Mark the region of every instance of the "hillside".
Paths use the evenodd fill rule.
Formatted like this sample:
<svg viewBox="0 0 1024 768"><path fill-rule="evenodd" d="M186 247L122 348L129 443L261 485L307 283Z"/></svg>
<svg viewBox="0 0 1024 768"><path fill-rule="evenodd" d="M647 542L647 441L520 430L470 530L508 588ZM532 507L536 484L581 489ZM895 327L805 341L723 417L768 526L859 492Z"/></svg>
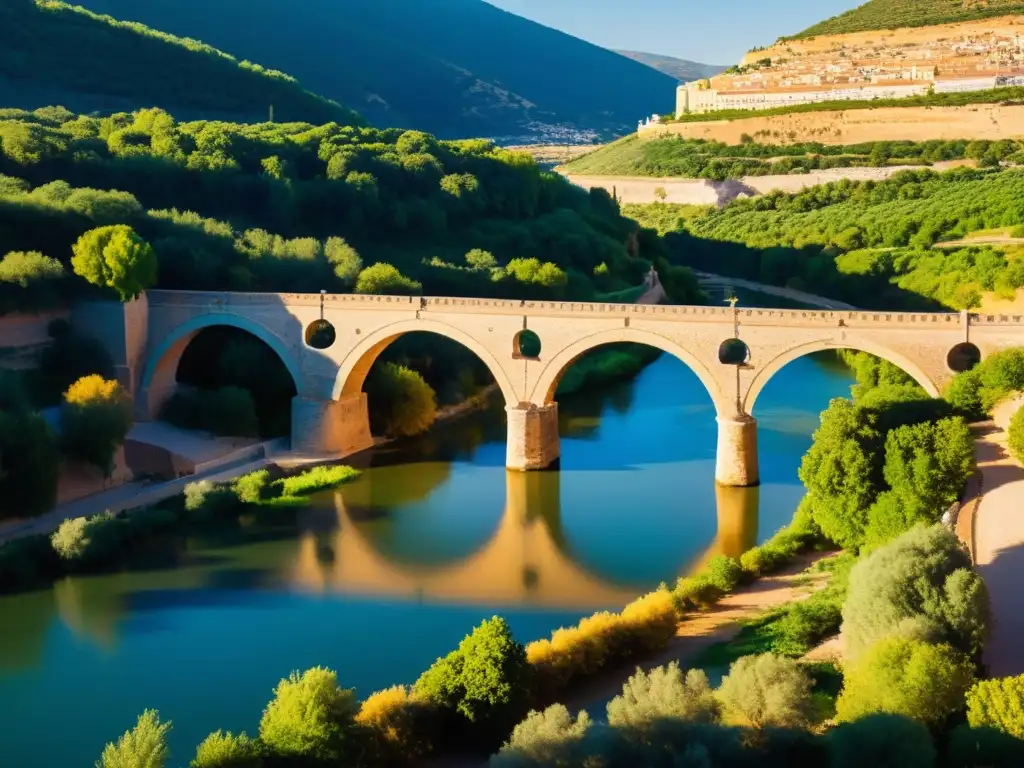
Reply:
<svg viewBox="0 0 1024 768"><path fill-rule="evenodd" d="M266 119L271 104L278 119L357 124L364 122L354 112L304 90L292 77L235 58L194 40L176 38L138 24L127 24L52 0L3 0L0 4L0 104L6 107L32 108L58 103L80 112L128 110L157 104L183 117L220 117L230 119Z"/></svg>
<svg viewBox="0 0 1024 768"><path fill-rule="evenodd" d="M617 49L616 53L646 65L674 78L680 82L687 82L699 79L711 77L724 71L728 67L694 62L669 56Z"/></svg>
<svg viewBox="0 0 1024 768"><path fill-rule="evenodd" d="M788 39L801 39L820 36L909 27L921 27L989 18L1024 12L1024 0L871 0L866 3L844 13L821 22Z"/></svg>
<svg viewBox="0 0 1024 768"><path fill-rule="evenodd" d="M414 127L446 138L474 136L528 140L549 139L574 142L592 130L605 135L633 130L641 117L670 110L676 80L612 52L498 9L480 0L304 0L300 3L271 0L83 0L89 9L140 22L171 33L196 38L230 52L291 73L314 91L357 109L376 125Z"/></svg>

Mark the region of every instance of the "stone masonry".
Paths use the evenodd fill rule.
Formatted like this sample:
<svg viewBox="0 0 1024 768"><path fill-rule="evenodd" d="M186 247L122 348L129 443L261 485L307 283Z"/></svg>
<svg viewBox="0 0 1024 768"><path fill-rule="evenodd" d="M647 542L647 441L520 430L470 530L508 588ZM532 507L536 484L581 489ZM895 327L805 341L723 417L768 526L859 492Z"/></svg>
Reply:
<svg viewBox="0 0 1024 768"><path fill-rule="evenodd" d="M461 343L476 354L491 371L504 398L508 417L507 467L517 470L541 470L554 464L559 457L556 391L561 377L574 361L594 348L619 341L651 345L685 362L701 380L716 410L720 428L716 479L724 485L743 486L758 484L757 423L751 416L759 393L777 371L800 356L825 349L848 348L870 352L899 366L935 396L954 374L950 367L950 352L964 343L983 357L1007 347L1024 344L1024 315L982 315L963 313L908 313L517 301L482 299L341 295L258 294L153 291L133 309L133 320L146 329L145 347L135 370L123 378L133 383L138 418L151 418L174 388L178 363L190 340L206 326L231 325L254 334L275 350L293 377L298 394L293 404L293 450L311 454L351 455L372 446L363 383L375 359L395 339L414 330L437 333ZM305 343L306 328L321 317L335 326L336 340L328 349L316 350ZM749 357L741 366L720 362L720 346L737 336L748 346ZM535 358L516 355L517 335L526 329L538 335L542 349ZM145 306L146 318L135 318Z"/></svg>

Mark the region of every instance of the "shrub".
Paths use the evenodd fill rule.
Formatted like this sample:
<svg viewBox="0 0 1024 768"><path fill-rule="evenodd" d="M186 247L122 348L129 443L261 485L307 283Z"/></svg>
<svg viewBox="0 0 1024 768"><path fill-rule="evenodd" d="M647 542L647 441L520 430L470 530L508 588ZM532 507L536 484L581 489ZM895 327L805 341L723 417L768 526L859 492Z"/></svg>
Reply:
<svg viewBox="0 0 1024 768"><path fill-rule="evenodd" d="M352 467L343 465L335 465L331 466L321 465L294 476L285 478L279 481L283 495L288 497L309 495L318 491L326 490L336 487L359 477L360 472Z"/></svg>
<svg viewBox="0 0 1024 768"><path fill-rule="evenodd" d="M986 635L989 617L988 598L984 583L973 570L970 557L957 537L941 524L929 527L919 526L866 556L851 571L848 597L843 607L843 633L849 658L854 659L877 641L898 631L924 639L946 642L972 656L980 652Z"/></svg>
<svg viewBox="0 0 1024 768"><path fill-rule="evenodd" d="M945 764L951 768L1015 768L1024 764L1024 741L993 728L974 728L962 723L952 730L948 741Z"/></svg>
<svg viewBox="0 0 1024 768"><path fill-rule="evenodd" d="M524 647L514 639L505 621L496 616L475 628L460 644L457 650L438 660L420 676L413 688L417 696L439 707L456 711L478 727L510 725L521 717L526 709L527 692L530 684L530 674Z"/></svg>
<svg viewBox="0 0 1024 768"><path fill-rule="evenodd" d="M897 716L885 714L872 714L854 722L841 724L828 734L829 768L861 768L868 765L874 768L933 768L936 763L936 751L929 731L918 722ZM956 762L958 768L964 765Z"/></svg>
<svg viewBox="0 0 1024 768"><path fill-rule="evenodd" d="M367 389L370 395L371 420L378 429L391 436L412 436L428 430L434 423L437 413L436 394L419 372L395 363L387 362L373 370Z"/></svg>
<svg viewBox="0 0 1024 768"><path fill-rule="evenodd" d="M660 590L633 601L618 614L600 612L584 619L576 627L562 628L553 632L550 640L544 639L529 643L526 655L544 695L555 695L574 678L591 674L601 669L606 663L640 652L650 652L664 647L675 634L678 626L678 620L671 592Z"/></svg>
<svg viewBox="0 0 1024 768"><path fill-rule="evenodd" d="M38 391L34 393L33 402L47 406L60 404L64 394L70 386L80 379L95 373L108 380L116 378L113 360L103 344L95 339L68 334L55 337L52 343L45 348L39 358L39 373Z"/></svg>
<svg viewBox="0 0 1024 768"><path fill-rule="evenodd" d="M719 601L724 592L712 582L710 575L705 572L701 572L696 575L679 579L673 591L673 598L677 607L681 611L689 609L701 610L712 606Z"/></svg>
<svg viewBox="0 0 1024 768"><path fill-rule="evenodd" d="M354 721L362 728L368 739L374 759L383 762L399 760L411 761L420 759L432 750L434 720L432 707L413 696L405 686L396 686L374 693L363 701Z"/></svg>
<svg viewBox="0 0 1024 768"><path fill-rule="evenodd" d="M1011 419L1008 430L1008 447L1013 456L1020 462L1024 464L1024 406L1016 411Z"/></svg>
<svg viewBox="0 0 1024 768"><path fill-rule="evenodd" d="M827 637L838 632L841 624L841 607L836 601L824 599L814 599L821 593L817 593L810 598L790 605L782 616L772 627L772 650L781 655L799 657L806 653Z"/></svg>
<svg viewBox="0 0 1024 768"><path fill-rule="evenodd" d="M662 718L674 718L693 722L714 723L719 720L720 708L709 683L707 675L701 670L690 670L684 675L676 661L664 666L656 668L647 673L639 669L624 685L622 694L614 698L607 706L608 723L615 727L643 728L646 723Z"/></svg>
<svg viewBox="0 0 1024 768"><path fill-rule="evenodd" d="M97 768L164 768L169 757L169 750L167 744L167 735L171 729L171 723L161 723L157 711L147 709L139 718L134 728L124 733L116 744L108 743L102 752L101 759L96 763Z"/></svg>
<svg viewBox="0 0 1024 768"><path fill-rule="evenodd" d="M953 713L963 708L964 697L973 680L973 670L970 661L960 652L947 645L935 645L925 642L897 637L882 639L855 662L848 663L844 671L844 686L837 702L837 721L849 722L870 714L885 713L910 718L930 727L938 727Z"/></svg>
<svg viewBox="0 0 1024 768"><path fill-rule="evenodd" d="M37 252L10 252L0 260L0 314L11 310L30 311L37 311L51 308L59 303L64 274L64 270L60 262Z"/></svg>
<svg viewBox="0 0 1024 768"><path fill-rule="evenodd" d="M60 414L61 428L61 443L67 455L98 467L109 477L113 470L115 452L124 442L132 426L133 420L130 398L118 382L104 380L100 375L90 375L77 380L66 392Z"/></svg>
<svg viewBox="0 0 1024 768"><path fill-rule="evenodd" d="M122 542L124 530L121 522L111 511L88 518L82 517L65 520L51 536L51 543L54 550L70 571L97 565L111 558Z"/></svg>
<svg viewBox="0 0 1024 768"><path fill-rule="evenodd" d="M256 504L270 496L271 489L269 471L264 469L248 473L236 479L233 484L233 489L241 502L249 504ZM188 486L186 486L186 496L188 493ZM186 500L186 509L189 504Z"/></svg>
<svg viewBox="0 0 1024 768"><path fill-rule="evenodd" d="M977 728L991 727L1020 739L1024 739L1024 675L1020 676L978 681L967 694L967 720L971 727Z"/></svg>
<svg viewBox="0 0 1024 768"><path fill-rule="evenodd" d="M301 674L294 672L287 679L282 679L275 690L275 695L264 712L260 724L260 739L270 751L284 758L343 762L347 759L353 728L353 721L357 708L354 691L339 688L335 672L317 666Z"/></svg>
<svg viewBox="0 0 1024 768"><path fill-rule="evenodd" d="M261 768L262 760L259 743L251 739L244 733L235 736L228 732L218 731L211 734L198 746L196 756L190 763L190 768Z"/></svg>
<svg viewBox="0 0 1024 768"><path fill-rule="evenodd" d="M60 460L56 438L44 419L37 414L25 412L19 413L0 411L0 456L2 460L2 470L0 474L0 520L15 518L27 518L37 516L51 509L56 501Z"/></svg>
<svg viewBox="0 0 1024 768"><path fill-rule="evenodd" d="M575 720L563 704L554 704L542 712L531 711L524 720L515 727L509 740L496 755L491 758L490 765L496 768L511 768L519 766L569 765L565 761L574 745L578 744L592 726L592 722L586 712L580 712Z"/></svg>
<svg viewBox="0 0 1024 768"><path fill-rule="evenodd" d="M75 272L92 284L113 289L123 301L133 299L155 284L157 279L157 259L152 247L136 234L131 227L124 225L115 225L97 228L83 234L73 246L72 266Z"/></svg>
<svg viewBox="0 0 1024 768"><path fill-rule="evenodd" d="M378 263L361 270L355 282L355 293L365 294L418 295L422 290L422 284L401 274L397 268L390 264L384 263Z"/></svg>
<svg viewBox="0 0 1024 768"><path fill-rule="evenodd" d="M738 561L725 555L718 555L710 559L705 567L710 582L724 593L729 593L735 590L739 584L742 576L742 569Z"/></svg>
<svg viewBox="0 0 1024 768"><path fill-rule="evenodd" d="M12 539L0 545L0 592L22 590L35 586L56 569L56 555L50 541L50 537L45 535L34 535Z"/></svg>
<svg viewBox="0 0 1024 768"><path fill-rule="evenodd" d="M753 577L767 575L778 572L788 566L796 556L808 548L817 536L811 529L795 524L781 530L761 546L750 549L741 556L740 565L744 572Z"/></svg>
<svg viewBox="0 0 1024 768"><path fill-rule="evenodd" d="M812 680L797 662L769 653L756 656L747 656L739 659L732 664L718 691L718 696L724 707L727 718L745 726L760 730L767 727L797 728L804 727L810 722L813 713Z"/></svg>
<svg viewBox="0 0 1024 768"><path fill-rule="evenodd" d="M202 521L217 519L226 520L237 517L243 510L243 503L235 490L217 485L207 479L187 484L184 490L184 507L187 514L194 519Z"/></svg>

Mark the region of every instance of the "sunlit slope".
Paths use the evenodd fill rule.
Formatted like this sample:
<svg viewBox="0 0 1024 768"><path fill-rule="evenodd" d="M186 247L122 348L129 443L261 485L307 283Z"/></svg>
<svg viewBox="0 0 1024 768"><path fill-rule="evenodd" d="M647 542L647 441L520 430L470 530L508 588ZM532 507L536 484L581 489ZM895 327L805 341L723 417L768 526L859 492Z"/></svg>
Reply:
<svg viewBox="0 0 1024 768"><path fill-rule="evenodd" d="M235 58L197 40L178 38L135 23L126 23L54 0L1 0L0 5L0 100L4 106L32 108L57 103L82 112L159 106L183 116L267 119L272 105L276 120L362 124L358 114L305 90L294 78Z"/></svg>

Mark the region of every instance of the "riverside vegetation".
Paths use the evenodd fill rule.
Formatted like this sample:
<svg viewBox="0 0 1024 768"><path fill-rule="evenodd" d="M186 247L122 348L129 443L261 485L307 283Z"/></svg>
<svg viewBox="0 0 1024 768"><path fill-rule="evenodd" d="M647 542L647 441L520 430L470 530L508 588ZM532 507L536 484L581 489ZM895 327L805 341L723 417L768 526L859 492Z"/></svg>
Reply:
<svg viewBox="0 0 1024 768"><path fill-rule="evenodd" d="M0 234L9 251L0 261L0 312L36 312L83 298L131 299L147 288L434 294L512 298L632 301L652 264L672 301L698 303L703 297L689 269L669 263L660 238L620 215L616 202L600 190L588 193L539 168L527 154L505 151L486 141L440 141L426 133L338 124L178 122L160 108L96 118L50 109L0 111ZM287 435L295 384L271 350L237 328L204 330L186 352L177 378L185 386L166 405L162 416L178 426L237 436ZM401 437L429 427L437 407L467 400L492 382L483 364L458 344L429 335L412 334L388 348L369 379L371 422L377 432ZM16 434L4 439L41 456L57 440L30 411L58 404L63 392L82 375L114 376L110 356L95 342L58 323L38 370L4 378L7 390L21 389L18 408L6 407ZM652 358L648 351L626 346L599 355L565 381L563 392L638 370ZM52 502L52 488L30 504L3 505L3 517L36 515Z"/></svg>
<svg viewBox="0 0 1024 768"><path fill-rule="evenodd" d="M971 445L961 413L974 415L1024 387L1024 349L997 354L955 380L944 400L932 400L892 365L856 352L847 356L857 375L853 401L835 400L827 410L799 474L809 492L791 526L738 560L717 557L700 573L638 599L619 613L600 613L523 647L497 616L476 628L455 651L440 659L410 687L388 688L359 703L328 669L312 669L281 681L254 737L216 732L200 746L193 765L390 765L450 751L487 752L509 739L493 760L496 765L616 765L624 759L662 766L701 756L698 765L856 765L868 752L883 765L934 766L940 753L955 766L1015 765L1024 753L1020 720L1012 704L1018 681L985 681L978 663L989 620L986 592L960 542L936 521L959 492L971 468ZM800 551L838 546L845 551L820 565L832 576L826 588L751 623L735 642L708 651L731 668L716 691L700 671L685 672L674 666L635 675L608 709L607 725L571 715L555 701L581 680L668 645L682 616L714 605L721 596L756 578L783 569ZM182 514L227 519L300 503L291 496L304 491L258 474L224 487L193 485L179 502ZM140 754L160 755L157 765L166 765L166 723L147 711L135 729L105 750L101 766L142 765ZM841 628L848 650L843 667L797 664L795 659ZM115 526L109 517L77 524L34 546L68 554L83 568L79 544L91 525ZM10 545L0 549L0 561L12 562ZM36 562L39 553L21 555L22 562Z"/></svg>

